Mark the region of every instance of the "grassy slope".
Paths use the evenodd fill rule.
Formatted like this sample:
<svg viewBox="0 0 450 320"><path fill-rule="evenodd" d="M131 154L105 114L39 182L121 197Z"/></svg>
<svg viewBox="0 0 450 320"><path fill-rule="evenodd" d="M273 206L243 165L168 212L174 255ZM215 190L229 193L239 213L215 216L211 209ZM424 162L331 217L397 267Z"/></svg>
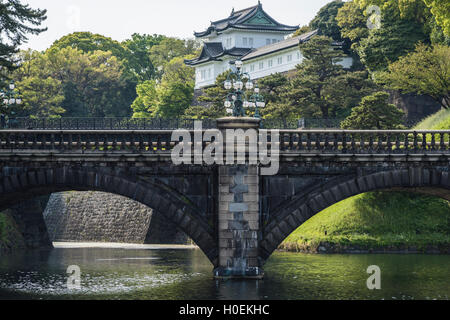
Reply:
<svg viewBox="0 0 450 320"><path fill-rule="evenodd" d="M398 192L383 193L379 192L372 192L349 198L326 209L306 222L286 239L281 246L282 249L293 250L304 250L315 251L319 244L325 242L340 246L358 246L368 248L376 248L392 246L414 246L420 249L430 245L443 245L448 246L450 242L450 202L438 198ZM443 110L427 118L417 125L416 129L450 129L450 110Z"/></svg>

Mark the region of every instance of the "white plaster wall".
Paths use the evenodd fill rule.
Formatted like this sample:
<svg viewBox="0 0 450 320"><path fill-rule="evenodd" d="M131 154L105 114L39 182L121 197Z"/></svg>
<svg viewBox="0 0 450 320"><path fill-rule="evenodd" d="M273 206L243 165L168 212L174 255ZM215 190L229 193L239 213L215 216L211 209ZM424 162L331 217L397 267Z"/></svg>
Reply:
<svg viewBox="0 0 450 320"><path fill-rule="evenodd" d="M210 62L196 67L195 75L196 77L196 83L195 87L196 89L208 86L213 85L217 76L216 71L217 67L216 66L216 62ZM202 72L204 72L204 78L202 78Z"/></svg>
<svg viewBox="0 0 450 320"><path fill-rule="evenodd" d="M208 38L207 42L220 42L223 44L224 48L229 49L234 47L245 48L259 48L263 46L267 45L267 39L271 39L271 44L273 40L280 41L284 40L285 38L284 34L275 33L267 32L260 32L230 31L221 34L217 36ZM231 45L227 45L227 39L231 37ZM249 39L253 37L253 44L251 47ZM247 38L247 43L245 46L243 39L244 37Z"/></svg>
<svg viewBox="0 0 450 320"><path fill-rule="evenodd" d="M298 48L293 48L286 50L282 51L269 55L247 61L244 61L244 71L249 73L252 79L256 79L268 76L272 74L284 72L289 71L295 69L296 65L300 64L302 62L303 58ZM278 62L278 58L282 58L282 62L280 65ZM292 60L288 62L288 56L292 56ZM264 68L260 69L260 63L263 63L263 67ZM269 66L269 61L272 61L272 66ZM252 72L252 66L254 67Z"/></svg>
<svg viewBox="0 0 450 320"><path fill-rule="evenodd" d="M243 67L243 71L249 73L252 79L257 79L268 76L272 74L286 72L295 69L297 65L301 63L304 59L298 47L293 47L295 48L288 49L258 58L253 59L248 61L244 61ZM224 58L224 61L211 62L197 67L196 70L196 89L202 88L208 86L214 85L216 77L225 71L230 68L229 62L236 59L234 58ZM350 57L345 57L339 64L346 68L350 68L353 63L353 59ZM206 78L201 80L201 70L205 70ZM288 56L292 55L292 60L288 62ZM278 58L282 58L282 63L278 64ZM263 63L263 67L261 70L258 64ZM272 66L269 66L270 59L272 62ZM211 77L209 77L209 72L211 72ZM252 65L254 68L252 71Z"/></svg>

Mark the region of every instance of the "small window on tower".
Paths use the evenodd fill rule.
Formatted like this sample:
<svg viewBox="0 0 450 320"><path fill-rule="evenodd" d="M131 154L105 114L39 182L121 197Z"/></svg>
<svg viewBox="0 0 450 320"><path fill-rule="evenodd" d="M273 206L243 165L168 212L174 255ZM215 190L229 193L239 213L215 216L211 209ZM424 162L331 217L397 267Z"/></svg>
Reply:
<svg viewBox="0 0 450 320"><path fill-rule="evenodd" d="M254 39L253 38L249 38L249 46L253 48L254 43Z"/></svg>
<svg viewBox="0 0 450 320"><path fill-rule="evenodd" d="M271 40L270 39L266 39L266 45L270 45L271 44Z"/></svg>
<svg viewBox="0 0 450 320"><path fill-rule="evenodd" d="M277 39L272 39L272 43L274 44L278 42Z"/></svg>
<svg viewBox="0 0 450 320"><path fill-rule="evenodd" d="M248 46L248 41L247 37L244 37L243 40L243 44L244 46Z"/></svg>

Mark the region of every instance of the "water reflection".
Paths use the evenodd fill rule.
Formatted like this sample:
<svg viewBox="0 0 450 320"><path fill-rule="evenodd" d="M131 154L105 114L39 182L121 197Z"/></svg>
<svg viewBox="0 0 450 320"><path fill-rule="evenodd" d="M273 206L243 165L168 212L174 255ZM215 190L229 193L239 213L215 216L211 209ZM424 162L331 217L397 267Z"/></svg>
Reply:
<svg viewBox="0 0 450 320"><path fill-rule="evenodd" d="M200 250L191 249L179 250L171 249L157 250L122 248L59 248L48 251L35 252L4 257L0 261L0 298L52 299L239 299L257 300L262 299L446 299L450 298L449 269L450 256L414 255L311 255L287 253L277 253L272 256L265 267L266 275L265 280L255 281L217 281L212 278L212 265ZM382 290L368 290L366 286L368 276L366 272L368 265L377 265L381 268ZM69 290L66 285L67 277L66 270L69 265L78 265L81 270L81 290Z"/></svg>

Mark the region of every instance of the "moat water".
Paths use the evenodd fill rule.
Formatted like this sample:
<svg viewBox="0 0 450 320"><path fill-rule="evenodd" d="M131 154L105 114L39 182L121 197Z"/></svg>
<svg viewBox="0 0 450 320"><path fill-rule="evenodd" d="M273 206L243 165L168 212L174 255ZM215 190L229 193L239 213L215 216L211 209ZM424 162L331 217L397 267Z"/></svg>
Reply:
<svg viewBox="0 0 450 320"><path fill-rule="evenodd" d="M86 245L60 245L53 250L19 254L0 258L0 299L147 299L151 300L164 299L173 300L218 299L287 299L291 300L310 299L450 299L450 255L403 255L397 254L375 255L314 255L277 252L270 258L265 267L266 277L259 281L251 280L217 281L212 278L212 265L200 250L186 247L142 246L124 246L93 248ZM378 265L381 270L381 290L368 290L366 283L367 279L370 275L366 272L369 265ZM81 271L81 289L67 289L67 268L71 265L78 265Z"/></svg>

